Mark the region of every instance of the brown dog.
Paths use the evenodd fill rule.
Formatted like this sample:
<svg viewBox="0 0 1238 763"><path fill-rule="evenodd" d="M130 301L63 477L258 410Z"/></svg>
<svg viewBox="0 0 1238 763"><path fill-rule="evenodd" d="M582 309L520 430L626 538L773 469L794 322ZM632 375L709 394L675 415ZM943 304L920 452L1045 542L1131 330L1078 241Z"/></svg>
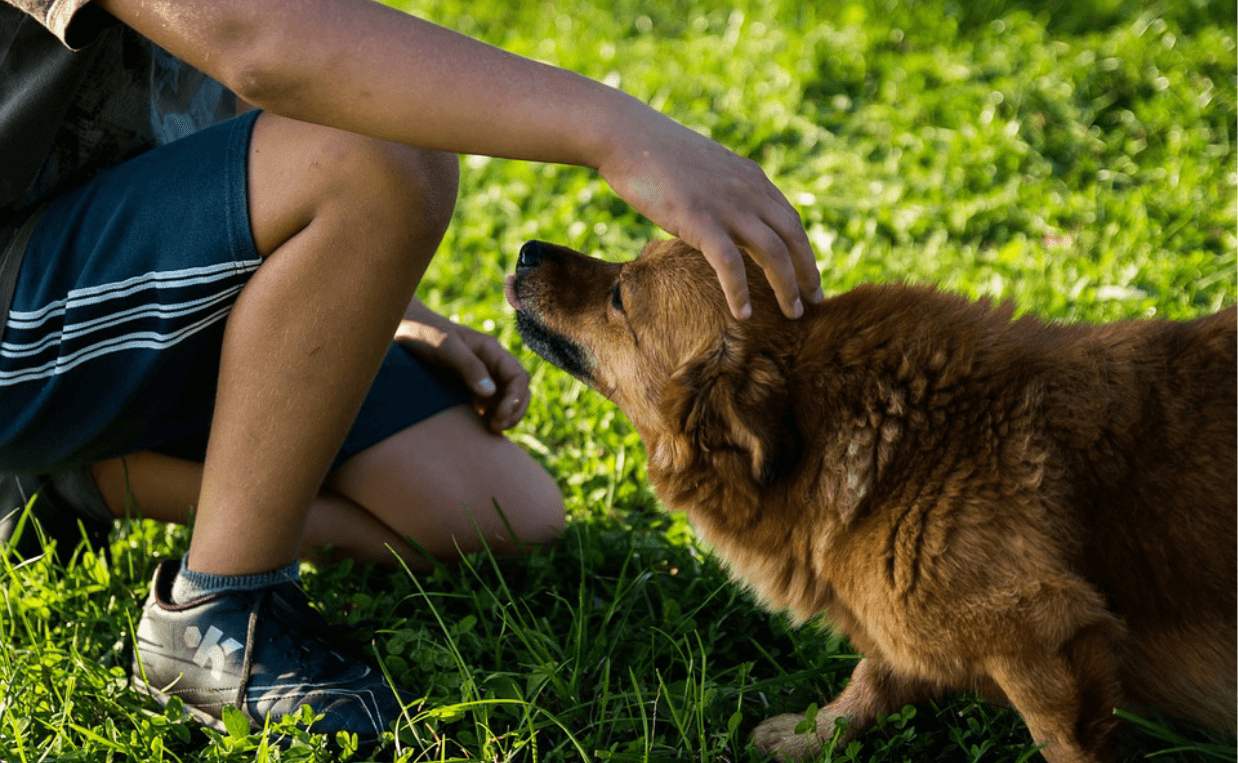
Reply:
<svg viewBox="0 0 1238 763"><path fill-rule="evenodd" d="M700 254L677 240L653 243L633 262L612 265L554 245L529 242L507 287L525 343L623 408L648 448L652 481L668 507L683 510L736 576L770 606L802 622L822 613L864 656L844 691L816 716L818 733L794 734L803 716L778 716L756 727L755 743L783 758L807 757L831 738L839 715L859 732L881 714L946 693L974 689L1017 708L1049 761L1111 761L1116 707L1152 709L1233 732L1236 721L1236 540L1238 353L1234 308L1192 322L1140 321L1098 326L1055 325L925 288L869 285L838 296L793 321L783 318L763 276L747 261L754 314L747 322L732 319L714 273Z"/></svg>

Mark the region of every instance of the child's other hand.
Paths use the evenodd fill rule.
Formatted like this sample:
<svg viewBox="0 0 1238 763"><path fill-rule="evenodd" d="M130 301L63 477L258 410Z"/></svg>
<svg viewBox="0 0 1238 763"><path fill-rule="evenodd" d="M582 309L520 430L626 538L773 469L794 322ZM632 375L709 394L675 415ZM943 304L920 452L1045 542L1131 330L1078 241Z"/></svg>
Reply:
<svg viewBox="0 0 1238 763"><path fill-rule="evenodd" d="M517 359L492 336L453 323L415 301L396 331L395 339L424 361L454 370L473 394L473 406L491 432L499 433L516 425L524 416L530 400L529 375Z"/></svg>

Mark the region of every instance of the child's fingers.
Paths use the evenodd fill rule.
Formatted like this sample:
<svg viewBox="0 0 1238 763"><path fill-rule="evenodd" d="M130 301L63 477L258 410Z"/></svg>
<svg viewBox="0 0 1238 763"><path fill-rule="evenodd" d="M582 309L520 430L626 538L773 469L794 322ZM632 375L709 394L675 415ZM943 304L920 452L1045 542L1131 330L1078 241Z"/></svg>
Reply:
<svg viewBox="0 0 1238 763"><path fill-rule="evenodd" d="M799 318L803 312L803 303L797 277L795 265L791 258L791 251L782 238L762 220L748 223L748 229L739 231L740 237L747 242L750 256L761 268L774 291L784 315L791 318Z"/></svg>
<svg viewBox="0 0 1238 763"><path fill-rule="evenodd" d="M529 386L530 376L522 364L495 339L485 334L474 333L470 335L472 350L488 370L501 392L499 398L489 402L486 413L487 423L494 432L502 431L510 428L519 422L527 410L531 395Z"/></svg>
<svg viewBox="0 0 1238 763"><path fill-rule="evenodd" d="M786 198L770 184L771 192L775 195L776 209L763 218L785 245L794 271L794 276L800 295L812 304L819 304L824 301L824 293L821 284L821 275L817 268L815 255L799 214Z"/></svg>
<svg viewBox="0 0 1238 763"><path fill-rule="evenodd" d="M748 290L745 267L739 250L729 237L720 233L702 241L697 245L717 274L732 315L739 319L745 319L751 316L752 311Z"/></svg>
<svg viewBox="0 0 1238 763"><path fill-rule="evenodd" d="M431 363L451 369L456 372L469 390L480 398L490 398L497 392L498 386L486 365L458 335L418 325L418 335L412 336L397 334L397 340L401 341L423 359Z"/></svg>

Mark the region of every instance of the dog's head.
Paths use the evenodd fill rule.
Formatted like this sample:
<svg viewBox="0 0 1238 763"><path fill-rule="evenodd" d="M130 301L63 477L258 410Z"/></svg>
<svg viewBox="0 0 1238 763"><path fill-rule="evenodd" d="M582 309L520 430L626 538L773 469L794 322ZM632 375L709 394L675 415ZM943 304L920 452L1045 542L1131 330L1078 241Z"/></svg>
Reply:
<svg viewBox="0 0 1238 763"><path fill-rule="evenodd" d="M732 318L716 274L701 253L678 240L652 241L637 259L620 264L601 261L557 245L531 241L522 248L515 276L508 278L507 297L516 311L519 332L529 348L614 401L627 414L649 448L652 468L660 471L681 469L700 456L741 464L755 484L766 484L790 462L796 439L787 383L794 323L783 318L773 293L758 267L745 257L754 316L742 321Z"/></svg>

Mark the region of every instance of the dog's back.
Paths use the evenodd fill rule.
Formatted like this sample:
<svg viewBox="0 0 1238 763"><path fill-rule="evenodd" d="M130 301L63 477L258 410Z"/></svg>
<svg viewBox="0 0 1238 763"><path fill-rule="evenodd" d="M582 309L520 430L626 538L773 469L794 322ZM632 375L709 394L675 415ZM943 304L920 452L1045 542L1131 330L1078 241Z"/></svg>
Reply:
<svg viewBox="0 0 1238 763"><path fill-rule="evenodd" d="M1062 386L1046 393L1046 419L1058 447L1065 497L1084 514L1083 575L1108 598L1111 610L1124 621L1127 636L1117 648L1124 690L1136 708L1144 706L1219 728L1234 728L1238 645L1235 618L1238 578L1235 562L1238 485L1236 429L1238 425L1238 343L1234 308L1190 322L1134 322L1087 328L1063 328L1071 336L1060 356Z"/></svg>
<svg viewBox="0 0 1238 763"><path fill-rule="evenodd" d="M1006 448L1013 457L1003 460L1003 479L1036 484L1054 527L1043 528L1072 560L1073 570L1105 598L1108 610L1120 619L1122 635L1114 647L1124 697L1135 712L1152 710L1226 730L1238 725L1238 565L1238 307L1189 322L1147 320L1098 325L1053 325L1029 316L1010 322L1010 306L997 308L919 289L860 289L854 299L883 305L866 313L887 319L903 310L917 319L900 322L902 335L863 344L864 331L848 338L869 355L900 347L912 363L934 364L912 356L945 347L948 358L934 382L944 396L956 399L953 415L964 423L932 428L939 438L970 436L982 451L984 427L970 429L967 421L1001 422L1001 447L990 443L990 453ZM944 446L920 444L907 458L933 468Z"/></svg>

